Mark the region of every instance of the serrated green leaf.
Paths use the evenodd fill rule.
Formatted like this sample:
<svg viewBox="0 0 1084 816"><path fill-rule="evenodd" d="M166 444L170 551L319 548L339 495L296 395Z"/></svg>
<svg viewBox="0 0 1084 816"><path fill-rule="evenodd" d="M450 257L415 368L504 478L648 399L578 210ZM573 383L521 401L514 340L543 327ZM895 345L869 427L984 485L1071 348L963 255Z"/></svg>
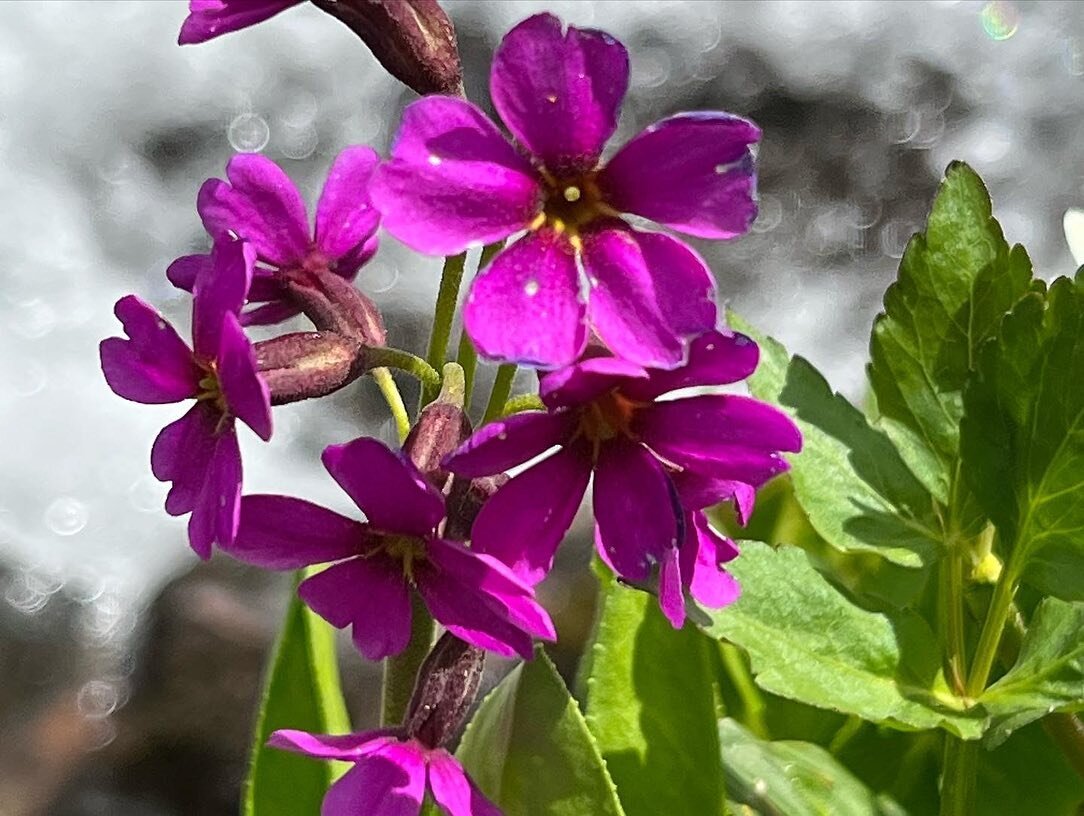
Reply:
<svg viewBox="0 0 1084 816"><path fill-rule="evenodd" d="M815 744L796 741L767 741L758 739L733 720L724 718L719 724L719 739L722 746L722 760L732 800L767 816L901 816L906 812L886 796L879 796L868 789L827 751Z"/></svg>
<svg viewBox="0 0 1084 816"><path fill-rule="evenodd" d="M942 539L932 497L908 467L894 445L883 432L871 426L863 414L840 395L834 394L821 374L802 357L790 357L783 345L759 334L738 317L731 314L730 324L756 339L761 349L760 365L749 381L750 392L757 398L781 406L796 420L803 434L803 451L790 458L794 491L811 524L828 544L843 552L871 552L902 566L916 567L935 559Z"/></svg>
<svg viewBox="0 0 1084 816"><path fill-rule="evenodd" d="M723 789L713 687L713 667L708 650L718 646L692 625L675 631L659 610L655 597L619 585L611 576L604 576L594 639L586 654L581 685L585 690L585 716L629 816L652 816L667 813L723 814Z"/></svg>
<svg viewBox="0 0 1084 816"><path fill-rule="evenodd" d="M948 505L955 485L959 445L959 423L963 414L962 395L980 345L995 332L1003 315L1028 290L1031 280L1031 261L1021 246L1010 248L993 216L989 194L978 175L964 163L954 162L949 168L935 199L925 232L912 238L903 256L897 281L885 292L884 311L875 321L871 343L870 379L884 426L915 473L942 504Z"/></svg>
<svg viewBox="0 0 1084 816"><path fill-rule="evenodd" d="M995 746L1015 729L1056 710L1079 710L1084 708L1084 603L1071 603L1048 597L1040 604L1024 639L1019 656L1011 669L982 695L981 700L993 717L995 724L988 738Z"/></svg>
<svg viewBox="0 0 1084 816"><path fill-rule="evenodd" d="M539 647L534 660L518 665L483 701L464 734L456 755L482 791L503 809L505 816L625 816L605 763L577 705L545 653Z"/></svg>
<svg viewBox="0 0 1084 816"><path fill-rule="evenodd" d="M983 348L978 365L978 376L965 393L966 413L962 425L962 445L965 473L973 490L997 528L1002 551L1009 554L1010 578L1021 577L1044 593L1070 600L1084 600L1084 278L1073 281L1063 278L1054 283L1045 298L1038 291L1022 299L1003 322L999 336Z"/></svg>
<svg viewBox="0 0 1084 816"><path fill-rule="evenodd" d="M266 741L274 730L282 728L299 729L317 733L349 733L350 724L340 686L333 629L305 606L293 591L270 663L254 738L253 751L243 796L242 816L293 816L318 813L327 787L348 767L341 763L328 763L266 747Z"/></svg>
<svg viewBox="0 0 1084 816"><path fill-rule="evenodd" d="M976 792L976 814L1004 814L1014 816L1080 816L1084 811L1084 780L1068 763L1039 723L1034 723L1016 732L996 750L979 752Z"/></svg>
<svg viewBox="0 0 1084 816"><path fill-rule="evenodd" d="M711 634L740 645L749 653L757 685L777 695L907 729L945 728L969 740L982 733L984 715L980 708L964 709L961 701L949 692L942 674L937 640L925 621L915 613L904 609L890 614L862 609L812 567L805 553L789 546L776 550L758 542L743 542L741 556L727 566L743 585L742 597L728 608L711 613Z"/></svg>

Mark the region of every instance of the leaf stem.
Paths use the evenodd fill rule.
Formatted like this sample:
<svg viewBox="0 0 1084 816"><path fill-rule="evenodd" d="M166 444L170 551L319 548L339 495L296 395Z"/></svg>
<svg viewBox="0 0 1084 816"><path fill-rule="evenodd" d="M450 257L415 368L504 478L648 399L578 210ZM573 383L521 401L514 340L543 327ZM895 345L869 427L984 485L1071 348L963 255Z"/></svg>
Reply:
<svg viewBox="0 0 1084 816"><path fill-rule="evenodd" d="M498 368L483 418L482 425L503 416L505 406L508 401L512 386L517 370L517 364L502 364Z"/></svg>
<svg viewBox="0 0 1084 816"><path fill-rule="evenodd" d="M1016 587L1015 575L1011 560L1000 573L981 632L966 687L966 696L974 700L985 690L1001 639L1003 631L1009 618Z"/></svg>
<svg viewBox="0 0 1084 816"><path fill-rule="evenodd" d="M946 734L945 739L942 772L940 816L974 816L974 803L976 787L979 744L978 741L964 741L955 736Z"/></svg>
<svg viewBox="0 0 1084 816"><path fill-rule="evenodd" d="M400 725L406 714L414 688L418 672L433 643L434 622L419 594L413 591L411 599L412 613L410 638L406 647L401 653L386 659L384 667L382 713L381 723L384 728Z"/></svg>
<svg viewBox="0 0 1084 816"><path fill-rule="evenodd" d="M387 404L396 427L397 434L400 444L405 441L410 430L411 422L404 401L391 373L388 368L380 367L372 369L370 373L377 384Z"/></svg>
<svg viewBox="0 0 1084 816"><path fill-rule="evenodd" d="M741 701L743 710L741 720L742 724L759 738L766 740L772 739L765 717L766 704L752 677L741 652L736 645L729 643L720 643L719 654L725 671Z"/></svg>
<svg viewBox="0 0 1084 816"><path fill-rule="evenodd" d="M433 370L440 370L444 364L465 265L466 253L447 257L443 267L436 303L426 359ZM439 389L439 383L435 386L423 385L420 407L424 406L434 399Z"/></svg>

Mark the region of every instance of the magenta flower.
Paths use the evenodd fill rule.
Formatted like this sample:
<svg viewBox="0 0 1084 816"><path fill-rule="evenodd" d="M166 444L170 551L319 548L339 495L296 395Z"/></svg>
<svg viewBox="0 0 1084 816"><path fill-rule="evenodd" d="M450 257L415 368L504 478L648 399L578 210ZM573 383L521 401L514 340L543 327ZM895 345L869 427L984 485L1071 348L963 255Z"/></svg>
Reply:
<svg viewBox="0 0 1084 816"><path fill-rule="evenodd" d="M419 252L446 256L526 230L527 234L505 249L473 283L464 310L464 322L479 351L488 357L548 367L573 364L586 346L589 325L616 355L647 367L674 368L683 361L685 339L716 327L713 278L701 258L684 243L664 234L635 230L619 216L628 212L694 236L724 239L745 233L757 214L753 147L761 131L748 120L722 112L681 113L650 126L624 146L604 166L599 163L604 144L613 133L630 75L626 48L604 32L570 27L565 33L558 18L545 13L525 20L506 35L495 55L490 77L492 102L517 143L513 146L479 108L459 98L433 96L408 106L388 160L375 174L371 193L389 232Z"/></svg>
<svg viewBox="0 0 1084 816"><path fill-rule="evenodd" d="M442 748L429 748L416 739L402 739L396 735L399 729L387 729L341 736L315 735L300 731L282 730L274 732L268 742L270 746L300 753L317 758L352 762L355 766L327 790L320 816L417 816L428 791L448 816L501 816L501 811L478 790L455 758Z"/></svg>
<svg viewBox="0 0 1084 816"><path fill-rule="evenodd" d="M696 592L706 579L696 570L703 558L718 564L726 550L700 519L686 525L688 514L727 499L734 501L743 519L751 512L755 489L788 467L778 452L800 450L801 434L786 414L748 397L717 393L658 400L661 395L691 386L719 385L741 381L755 370L759 353L751 339L732 332L712 331L692 342L687 364L678 370L647 369L613 357L596 357L543 376L540 394L549 411L517 414L484 426L444 462L448 469L465 478L495 473L525 462L559 445L559 450L510 480L483 507L472 529L472 548L498 557L531 584L541 580L550 569L556 548L571 523L592 475L597 550L618 575L632 582L646 582L655 564L670 564L663 578ZM673 621L679 614L673 606L666 611ZM704 592L716 598L715 588Z"/></svg>
<svg viewBox="0 0 1084 816"><path fill-rule="evenodd" d="M303 500L273 495L246 496L242 501L238 534L226 551L241 560L270 569L290 570L328 562L337 562L301 583L298 592L307 605L339 629L352 625L354 642L365 657L374 661L401 652L409 640L411 621L411 587L418 591L434 618L463 641L507 656L532 654L532 636L554 640L555 632L546 611L535 600L532 590L497 559L471 550L439 535L445 519L445 500L408 459L370 437L326 448L322 458L326 469L369 519L365 524Z"/></svg>
<svg viewBox="0 0 1084 816"><path fill-rule="evenodd" d="M189 13L183 23L178 39L180 45L201 43L225 34L252 26L265 20L292 6L299 4L303 0L189 0Z"/></svg>
<svg viewBox="0 0 1084 816"><path fill-rule="evenodd" d="M101 365L108 384L117 395L136 402L152 404L197 400L183 417L164 428L154 442L151 455L152 472L159 480L173 482L164 506L170 515L192 514L187 525L191 547L203 559L209 558L215 541L222 547L232 541L237 530L242 478L242 469L234 419L239 418L264 440L272 434L269 390L257 371L254 351L237 318L251 281L255 250L243 241L216 242L206 272L195 281L192 324L193 346L190 350L174 329L150 306L133 294L123 298L114 306L128 339L108 338L100 344Z"/></svg>
<svg viewBox="0 0 1084 816"><path fill-rule="evenodd" d="M318 268L330 270L347 280L353 280L359 270L377 251L380 216L371 205L368 192L369 181L380 159L369 146L351 146L342 151L333 162L316 208L315 229L311 234L305 205L295 185L276 163L258 154L236 154L227 165L227 181L211 178L202 185L197 198L197 209L209 234L216 239L232 234L252 243L256 250L258 263L248 300L264 304L241 315L244 326L274 324L298 314L300 309L284 296L282 276ZM190 291L199 272L207 265L210 256L199 254L180 257L166 271L172 284Z"/></svg>

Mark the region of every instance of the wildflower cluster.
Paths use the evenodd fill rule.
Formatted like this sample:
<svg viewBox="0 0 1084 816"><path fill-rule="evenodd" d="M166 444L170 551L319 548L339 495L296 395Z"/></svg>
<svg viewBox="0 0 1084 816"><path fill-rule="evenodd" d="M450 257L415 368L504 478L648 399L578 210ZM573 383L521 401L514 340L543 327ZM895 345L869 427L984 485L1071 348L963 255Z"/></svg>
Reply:
<svg viewBox="0 0 1084 816"><path fill-rule="evenodd" d="M349 628L360 654L373 661L403 654L427 614L447 631L419 670L410 710L378 732L336 737L281 730L272 746L356 764L327 794L323 813L418 813L427 792L452 816L498 813L447 751L475 694L485 651L530 659L533 639L555 640L555 627L535 596L592 480L597 554L623 582L656 595L664 615L679 629L694 604L718 608L735 600L740 588L724 567L739 550L708 523L705 509L727 501L747 520L759 486L788 467L780 453L799 451L802 437L789 417L760 401L718 390L749 377L759 362L754 341L721 325L713 275L697 252L675 236L632 226L630 215L697 238L726 239L743 234L755 218L755 149L761 131L748 120L722 112L681 113L652 125L602 161L628 87L630 62L623 44L601 31L568 27L548 13L526 19L505 36L493 59L489 90L506 132L457 92L462 85L450 25L435 3L413 2L409 21L387 4L316 2L360 32L388 68L426 95L407 107L387 159L365 146L349 146L333 161L310 227L302 196L278 165L259 155L239 155L200 188L196 207L213 245L209 254L180 257L166 271L172 284L193 294L192 345L134 294L115 307L127 337L101 343L102 370L117 395L145 404L194 401L185 415L162 430L150 452L153 474L172 485L164 509L188 517L189 544L204 559L217 547L234 558L271 570L313 569L297 588L303 602L336 628ZM242 495L242 468L235 427L238 418L266 442L272 439L271 406L327 395L372 372L406 431L408 426L388 365L417 375L429 396L399 451L366 436L326 448L322 464L365 516L358 521L294 496ZM463 302L460 364L444 365L451 319L448 300L438 306L428 361L387 346L388 330L364 288L364 265L375 255L381 228L420 253L447 257L490 244ZM501 364L505 384L517 365L539 369L538 400L508 401L497 386L485 422L473 432L466 411L475 352ZM263 20L297 3L193 0L179 41L197 43ZM252 343L244 327L274 325L302 313L314 328ZM441 286L455 306L456 259L451 257ZM512 479L504 472L531 463Z"/></svg>

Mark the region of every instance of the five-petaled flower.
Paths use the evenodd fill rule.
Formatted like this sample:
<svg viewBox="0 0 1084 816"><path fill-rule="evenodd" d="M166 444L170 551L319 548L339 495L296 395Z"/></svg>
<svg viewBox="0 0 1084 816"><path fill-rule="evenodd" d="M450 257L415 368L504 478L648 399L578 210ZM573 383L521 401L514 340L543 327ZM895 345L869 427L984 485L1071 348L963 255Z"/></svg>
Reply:
<svg viewBox="0 0 1084 816"><path fill-rule="evenodd" d="M208 558L215 542L224 547L236 535L243 471L234 420L239 417L266 442L272 433L269 391L258 372L254 351L237 319L252 277L255 248L241 241L226 240L217 242L206 267L194 283L191 349L153 308L132 294L119 300L114 310L129 339L109 338L100 343L101 366L109 386L123 398L151 405L196 399L194 406L180 419L165 427L154 442L151 457L152 471L159 480L173 482L164 507L173 516L191 512L188 528L190 544L199 557Z"/></svg>
<svg viewBox="0 0 1084 816"><path fill-rule="evenodd" d="M687 365L675 370L647 369L611 356L597 356L542 376L540 394L549 411L520 413L484 426L444 462L450 471L466 478L500 472L560 446L559 450L510 480L483 507L471 531L474 549L497 556L532 584L543 578L551 566L556 548L573 519L592 473L597 550L618 575L634 583L648 580L656 563L663 566L664 611L677 626L685 617L673 588L684 586L707 605L734 599L731 579L719 577L732 588L710 585L713 576L699 567L733 558L733 545L717 536L696 512L725 499L734 501L743 520L751 510L755 489L788 466L779 452L800 450L802 437L793 422L782 412L747 396L713 393L657 399L679 389L735 383L752 374L760 352L751 339L730 331L711 331L692 341Z"/></svg>
<svg viewBox="0 0 1084 816"><path fill-rule="evenodd" d="M201 43L225 34L246 28L264 21L292 6L300 4L303 0L189 0L189 13L183 23L178 39L178 44L183 45Z"/></svg>
<svg viewBox="0 0 1084 816"><path fill-rule="evenodd" d="M377 251L380 216L369 201L368 184L380 158L367 146L351 146L342 151L333 162L316 208L315 228L311 235L305 205L295 185L277 164L258 154L238 154L229 161L226 173L228 181L208 179L199 190L196 207L208 233L215 239L234 234L253 244L257 252L257 266L248 301L264 304L241 315L243 325L273 324L298 314L300 308L284 296L283 275L303 274L305 270L327 269L347 280L353 280L359 270ZM179 288L190 290L197 276L209 261L209 256L199 254L180 257L167 269L167 277Z"/></svg>
<svg viewBox="0 0 1084 816"><path fill-rule="evenodd" d="M463 312L464 323L477 348L487 357L546 367L572 364L585 348L590 326L615 354L645 367L674 368L684 360L686 340L716 326L713 279L701 258L683 242L664 234L633 229L619 214L632 213L693 236L722 239L744 234L756 216L754 154L760 128L743 118L720 112L682 113L653 124L621 148L604 166L599 162L604 145L614 131L629 78L628 54L622 44L603 32L571 27L565 33L558 18L544 13L525 20L506 35L494 57L490 78L493 104L518 144L513 146L479 108L461 99L433 95L407 107L388 161L376 171L371 190L388 231L417 251L446 256L526 230L527 234L500 253L474 281Z"/></svg>
<svg viewBox="0 0 1084 816"><path fill-rule="evenodd" d="M280 730L271 735L268 745L318 758L351 762L355 765L327 791L321 810L322 816L416 816L420 813L427 790L448 816L501 816L500 810L483 795L469 778L457 760L442 747L430 748L415 738L405 738L399 734L400 729L387 729L340 736L316 735L300 731Z"/></svg>
<svg viewBox="0 0 1084 816"><path fill-rule="evenodd" d="M303 581L298 592L307 605L339 629L352 625L353 640L363 655L373 661L401 652L408 642L411 628L411 591L416 588L434 618L463 641L505 655L531 656L532 636L553 640L556 634L547 613L535 600L532 589L501 562L439 535L445 519L444 498L401 452L393 452L373 438L360 438L347 444L327 447L322 455L325 467L368 518L365 524L304 500L277 495L252 495L242 499L239 530L233 543L224 549L236 558L269 569L291 570L329 562L337 562Z"/></svg>

